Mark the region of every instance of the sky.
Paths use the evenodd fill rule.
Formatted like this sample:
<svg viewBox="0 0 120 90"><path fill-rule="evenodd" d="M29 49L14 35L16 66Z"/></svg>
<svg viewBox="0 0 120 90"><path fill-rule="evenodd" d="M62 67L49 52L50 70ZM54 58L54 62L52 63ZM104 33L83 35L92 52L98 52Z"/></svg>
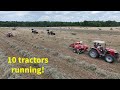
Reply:
<svg viewBox="0 0 120 90"><path fill-rule="evenodd" d="M120 11L0 11L0 21L55 21L70 22L78 22L87 20L88 21L106 21L108 20L120 22Z"/></svg>

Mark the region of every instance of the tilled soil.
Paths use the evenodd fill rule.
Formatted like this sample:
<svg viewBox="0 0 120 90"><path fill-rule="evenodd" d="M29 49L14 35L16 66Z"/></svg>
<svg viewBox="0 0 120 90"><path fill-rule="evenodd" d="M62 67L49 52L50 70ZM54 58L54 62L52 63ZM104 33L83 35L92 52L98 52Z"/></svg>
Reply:
<svg viewBox="0 0 120 90"><path fill-rule="evenodd" d="M120 31L112 31L102 30L101 32L97 30L86 30L80 29L74 30L74 28L65 30L60 28L54 28L54 29L49 27L49 29L54 31L57 34L54 36L48 36L46 30L46 28L37 28L38 32L38 34L32 34L30 28L25 27L25 28L20 27L16 29L18 30L12 30L12 28L0 28L0 47L1 51L0 56L0 66L8 68L8 70L4 69L6 68L1 68L0 71L4 73L0 73L0 78L7 78L26 79L24 78L33 79L102 79L111 78L115 79L120 78L120 63L117 62L110 64L101 59L93 59L88 56L87 53L81 54L79 55L73 52L69 47L70 44L75 42L76 41L84 40L82 41L90 46L91 46L91 41L97 38L98 39L104 40L109 44L107 45L118 50L119 52L120 46ZM30 57L45 57L49 58L49 63L44 65L45 67L45 73L41 75L31 74L11 74L10 72L10 68L13 67L27 67L33 64L17 64L9 65L7 62L7 58L8 56L13 57L13 56L18 57L25 57L23 56ZM12 32L14 36L15 37L6 37L7 32ZM21 51L23 51L26 53L21 53ZM37 67L41 66L39 63ZM76 34L71 34L71 33L75 33ZM3 66L2 62L3 63L5 64Z"/></svg>

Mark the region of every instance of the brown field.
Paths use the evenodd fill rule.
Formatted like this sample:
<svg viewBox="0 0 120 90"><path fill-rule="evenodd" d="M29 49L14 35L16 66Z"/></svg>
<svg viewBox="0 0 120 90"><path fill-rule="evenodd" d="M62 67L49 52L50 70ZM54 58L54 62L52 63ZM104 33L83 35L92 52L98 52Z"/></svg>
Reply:
<svg viewBox="0 0 120 90"><path fill-rule="evenodd" d="M92 45L92 41L97 39L106 41L107 46L112 48L115 49L120 52L120 27L114 27L113 26L111 31L110 29L111 27L99 27L101 30L98 29L98 27L46 27L19 27L15 30L12 30L12 27L1 27L0 30L0 78L7 79L11 79L9 78L16 79L119 79L120 77L120 64L119 62L111 63L113 64L108 63L101 59L93 59L89 57L86 53L78 55L78 54L72 52L72 51L68 46L72 43L82 40L82 41L90 46ZM33 74L12 74L11 71L11 67L26 67L31 66L29 65L35 66L35 64L8 64L7 61L8 56L13 57L40 57L45 57L49 58L49 63L44 65L45 66L45 70L44 74L39 75ZM55 32L57 34L54 36L48 36L46 30L49 29ZM7 32L12 32L14 36L10 38L6 37ZM38 32L38 34L34 34L30 32L32 28L36 29ZM38 67L42 66L41 65L40 63L37 67ZM75 32L75 35L70 34Z"/></svg>

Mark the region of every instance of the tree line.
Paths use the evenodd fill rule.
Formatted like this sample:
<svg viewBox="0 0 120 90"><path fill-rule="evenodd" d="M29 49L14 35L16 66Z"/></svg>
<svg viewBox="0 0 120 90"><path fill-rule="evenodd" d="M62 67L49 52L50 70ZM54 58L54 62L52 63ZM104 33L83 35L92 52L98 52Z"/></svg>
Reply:
<svg viewBox="0 0 120 90"><path fill-rule="evenodd" d="M0 27L51 27L66 26L78 26L93 27L115 27L120 26L120 22L112 21L90 21L76 22L58 22L56 21L52 22L48 21L44 21L30 22L26 22L20 21L22 22L18 21L0 21Z"/></svg>

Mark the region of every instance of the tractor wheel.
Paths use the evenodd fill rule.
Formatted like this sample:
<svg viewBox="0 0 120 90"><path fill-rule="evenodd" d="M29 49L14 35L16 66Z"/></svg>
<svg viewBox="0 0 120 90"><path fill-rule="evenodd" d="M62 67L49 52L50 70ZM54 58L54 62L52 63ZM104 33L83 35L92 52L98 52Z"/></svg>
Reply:
<svg viewBox="0 0 120 90"><path fill-rule="evenodd" d="M89 52L89 56L93 58L97 58L99 55L97 51L93 49L92 48Z"/></svg>
<svg viewBox="0 0 120 90"><path fill-rule="evenodd" d="M73 52L79 54L83 53L82 50L80 50L74 49Z"/></svg>
<svg viewBox="0 0 120 90"><path fill-rule="evenodd" d="M111 55L109 54L105 56L105 61L109 63L113 63L115 60L115 58Z"/></svg>
<svg viewBox="0 0 120 90"><path fill-rule="evenodd" d="M81 54L85 51L82 50L77 51L78 54Z"/></svg>
<svg viewBox="0 0 120 90"><path fill-rule="evenodd" d="M72 52L77 53L77 50L75 49L72 50L74 51Z"/></svg>

